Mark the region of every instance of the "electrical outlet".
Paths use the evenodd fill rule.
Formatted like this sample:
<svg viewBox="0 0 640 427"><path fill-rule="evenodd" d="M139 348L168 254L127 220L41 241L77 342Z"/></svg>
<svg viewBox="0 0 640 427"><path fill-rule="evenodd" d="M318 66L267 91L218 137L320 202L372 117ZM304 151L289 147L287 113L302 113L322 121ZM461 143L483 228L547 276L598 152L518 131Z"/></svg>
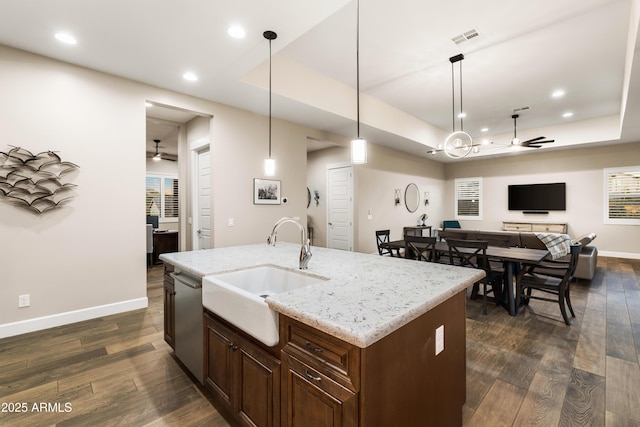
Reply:
<svg viewBox="0 0 640 427"><path fill-rule="evenodd" d="M444 325L442 325L436 329L435 334L435 354L437 355L444 351Z"/></svg>
<svg viewBox="0 0 640 427"><path fill-rule="evenodd" d="M29 294L19 295L18 307L20 308L29 307L30 305L30 296Z"/></svg>

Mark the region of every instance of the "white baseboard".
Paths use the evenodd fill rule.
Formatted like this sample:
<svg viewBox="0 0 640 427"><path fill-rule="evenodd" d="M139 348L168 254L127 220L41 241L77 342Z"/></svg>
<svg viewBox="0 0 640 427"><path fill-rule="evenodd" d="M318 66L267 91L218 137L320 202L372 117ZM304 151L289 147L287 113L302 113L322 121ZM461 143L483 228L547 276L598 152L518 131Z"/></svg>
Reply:
<svg viewBox="0 0 640 427"><path fill-rule="evenodd" d="M83 309L67 312L16 322L0 325L0 338L4 338L64 325L97 318L148 307L148 297L142 298Z"/></svg>
<svg viewBox="0 0 640 427"><path fill-rule="evenodd" d="M611 251L598 251L598 256L609 257L617 258L634 259L640 259L640 254L638 253L615 252Z"/></svg>

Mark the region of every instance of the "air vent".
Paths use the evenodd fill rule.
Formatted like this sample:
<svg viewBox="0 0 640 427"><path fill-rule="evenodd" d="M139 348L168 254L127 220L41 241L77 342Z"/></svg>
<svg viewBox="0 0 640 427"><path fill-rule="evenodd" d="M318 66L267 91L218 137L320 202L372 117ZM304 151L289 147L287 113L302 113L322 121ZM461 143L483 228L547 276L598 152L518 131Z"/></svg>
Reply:
<svg viewBox="0 0 640 427"><path fill-rule="evenodd" d="M524 106L522 107L513 109L513 112L516 113L529 110L531 108L528 106Z"/></svg>
<svg viewBox="0 0 640 427"><path fill-rule="evenodd" d="M452 38L452 41L456 44L460 44L467 41L480 35L476 29L471 29L471 30L464 32L463 33Z"/></svg>

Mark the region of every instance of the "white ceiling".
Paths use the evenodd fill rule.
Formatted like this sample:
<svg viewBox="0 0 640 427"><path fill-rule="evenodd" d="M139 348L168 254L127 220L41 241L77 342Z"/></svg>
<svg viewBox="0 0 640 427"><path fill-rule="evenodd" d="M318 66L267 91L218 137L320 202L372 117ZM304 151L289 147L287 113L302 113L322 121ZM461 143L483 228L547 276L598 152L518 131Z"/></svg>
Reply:
<svg viewBox="0 0 640 427"><path fill-rule="evenodd" d="M360 74L362 135L372 143L385 145L423 156L452 130L452 67L448 57L464 53L463 74L464 129L477 139L487 137L495 144L481 153L496 154L511 152L497 147L508 144L513 133L512 110L527 106L518 119L518 136L522 139L543 135L556 141L540 150L564 149L585 144L640 141L640 128L630 119L640 113L640 75L636 41L638 21L632 0L477 0L394 0L360 0ZM261 34L266 30L275 30L279 37L273 41L273 116L354 138L355 134L356 36L356 1L326 0L317 3L288 0L232 2L219 0L110 0L3 0L0 4L0 43L142 82L264 114L268 113L267 79L268 43ZM79 40L76 46L61 45L53 36L56 31L69 31ZM230 24L241 24L248 34L241 40L230 38L226 31ZM481 35L458 45L450 39L473 28ZM200 76L197 82L184 81L181 74L189 70ZM551 92L564 88L566 96L553 100ZM456 100L460 92L456 67ZM561 116L568 110L574 113L569 119ZM435 158L445 161L442 153Z"/></svg>

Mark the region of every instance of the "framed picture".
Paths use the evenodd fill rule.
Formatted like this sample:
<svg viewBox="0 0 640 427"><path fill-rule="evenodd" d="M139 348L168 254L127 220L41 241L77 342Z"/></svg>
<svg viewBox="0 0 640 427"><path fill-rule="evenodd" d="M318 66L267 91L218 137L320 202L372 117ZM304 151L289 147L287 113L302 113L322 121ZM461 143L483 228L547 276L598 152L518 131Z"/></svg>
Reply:
<svg viewBox="0 0 640 427"><path fill-rule="evenodd" d="M255 178L254 181L254 204L271 204L269 205L281 204L281 180L271 180Z"/></svg>

